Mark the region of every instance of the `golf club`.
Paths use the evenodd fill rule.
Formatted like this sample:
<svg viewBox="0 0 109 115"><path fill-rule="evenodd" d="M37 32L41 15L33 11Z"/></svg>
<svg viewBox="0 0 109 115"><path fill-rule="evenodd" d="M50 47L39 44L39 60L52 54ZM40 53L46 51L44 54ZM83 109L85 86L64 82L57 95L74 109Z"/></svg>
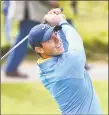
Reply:
<svg viewBox="0 0 109 115"><path fill-rule="evenodd" d="M17 44L4 55L1 59L1 61L7 56L14 50L27 39L28 39L28 35L25 37ZM48 22L44 20L42 23L42 24L46 24ZM63 11L63 8L60 8L61 12Z"/></svg>

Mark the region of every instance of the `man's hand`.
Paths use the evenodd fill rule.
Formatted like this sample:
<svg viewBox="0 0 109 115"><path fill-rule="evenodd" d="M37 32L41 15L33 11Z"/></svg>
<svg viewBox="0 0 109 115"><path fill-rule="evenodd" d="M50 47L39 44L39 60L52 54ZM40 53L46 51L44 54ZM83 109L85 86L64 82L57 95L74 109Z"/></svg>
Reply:
<svg viewBox="0 0 109 115"><path fill-rule="evenodd" d="M60 13L63 12L59 9L61 8L55 8L57 9L53 9L48 12L49 13L44 16L44 21L45 21L52 26L54 26L58 25L59 22L63 20L65 20L65 18L64 14Z"/></svg>
<svg viewBox="0 0 109 115"><path fill-rule="evenodd" d="M62 13L62 12L61 8L56 8L51 10L47 13L50 14L54 13L57 14L57 15Z"/></svg>

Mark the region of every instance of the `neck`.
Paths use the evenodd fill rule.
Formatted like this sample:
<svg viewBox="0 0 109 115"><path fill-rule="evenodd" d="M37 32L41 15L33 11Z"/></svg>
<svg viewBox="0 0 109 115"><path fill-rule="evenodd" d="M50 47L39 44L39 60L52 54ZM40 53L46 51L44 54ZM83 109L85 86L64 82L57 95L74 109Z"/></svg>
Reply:
<svg viewBox="0 0 109 115"><path fill-rule="evenodd" d="M40 54L43 59L51 58L53 56L51 56L44 54Z"/></svg>

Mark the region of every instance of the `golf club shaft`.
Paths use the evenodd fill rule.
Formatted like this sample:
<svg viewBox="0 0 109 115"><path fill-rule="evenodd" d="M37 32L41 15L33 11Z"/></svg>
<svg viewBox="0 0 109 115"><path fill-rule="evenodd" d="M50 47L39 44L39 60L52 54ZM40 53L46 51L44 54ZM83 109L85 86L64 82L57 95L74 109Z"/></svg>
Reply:
<svg viewBox="0 0 109 115"><path fill-rule="evenodd" d="M2 60L7 56L15 49L27 39L28 39L28 35L24 38L17 44L10 50L0 59ZM44 24L49 23L47 21L43 21L42 24ZM63 9L63 8L59 8L61 11L62 13Z"/></svg>
<svg viewBox="0 0 109 115"><path fill-rule="evenodd" d="M28 35L24 38L16 45L4 55L1 59L2 60L7 56L15 49L27 39L28 39Z"/></svg>
<svg viewBox="0 0 109 115"><path fill-rule="evenodd" d="M28 35L25 37L17 44L4 55L1 59L1 61L6 57L14 50L27 39L28 39ZM44 21L42 23L44 24L48 22Z"/></svg>
<svg viewBox="0 0 109 115"><path fill-rule="evenodd" d="M28 39L28 35L24 38L17 44L10 50L0 59L2 60L6 57L15 49L27 39ZM44 21L42 23L44 24L48 22Z"/></svg>

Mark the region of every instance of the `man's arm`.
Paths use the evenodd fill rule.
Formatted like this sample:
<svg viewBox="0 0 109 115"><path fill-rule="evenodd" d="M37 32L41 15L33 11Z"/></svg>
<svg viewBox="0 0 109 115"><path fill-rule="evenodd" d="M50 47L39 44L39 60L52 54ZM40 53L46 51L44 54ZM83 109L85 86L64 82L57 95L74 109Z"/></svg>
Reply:
<svg viewBox="0 0 109 115"><path fill-rule="evenodd" d="M79 49L83 49L83 45L81 37L79 35L75 29L65 20L61 20L58 25L61 25L62 26L62 30L59 31L59 35L62 39L66 39L66 42L67 40L69 47L68 45L68 50L74 50Z"/></svg>
<svg viewBox="0 0 109 115"><path fill-rule="evenodd" d="M46 20L51 26L55 26L60 25L62 26L62 31L59 32L60 35L62 39L66 39L66 40L68 43L68 50L83 49L83 45L81 37L79 35L74 28L70 25L69 24L66 20L64 15L62 13L61 15L61 10L57 8L58 9L54 9L50 11L49 11L47 15L45 15L44 20Z"/></svg>

